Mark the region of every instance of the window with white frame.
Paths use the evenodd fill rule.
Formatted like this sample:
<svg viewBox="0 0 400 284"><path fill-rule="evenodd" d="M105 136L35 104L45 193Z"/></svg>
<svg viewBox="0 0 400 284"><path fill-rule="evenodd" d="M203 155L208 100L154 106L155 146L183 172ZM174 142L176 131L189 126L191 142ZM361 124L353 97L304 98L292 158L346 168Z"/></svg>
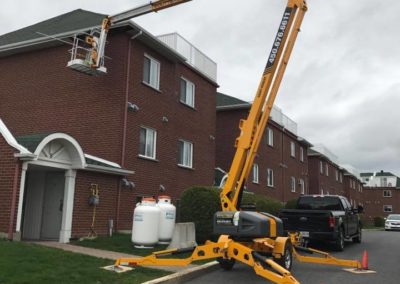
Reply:
<svg viewBox="0 0 400 284"><path fill-rule="evenodd" d="M156 157L156 142L157 134L156 130L149 128L145 127L141 127L140 130L139 154L139 155L148 158L155 159Z"/></svg>
<svg viewBox="0 0 400 284"><path fill-rule="evenodd" d="M384 190L383 193L383 197L392 197L392 193L391 190Z"/></svg>
<svg viewBox="0 0 400 284"><path fill-rule="evenodd" d="M303 179L299 179L300 192L301 194L305 194L305 183Z"/></svg>
<svg viewBox="0 0 400 284"><path fill-rule="evenodd" d="M291 157L295 157L296 156L295 152L296 153L295 149L296 150L295 144L292 140L290 143L291 155Z"/></svg>
<svg viewBox="0 0 400 284"><path fill-rule="evenodd" d="M383 211L386 212L392 212L392 205L383 205Z"/></svg>
<svg viewBox="0 0 400 284"><path fill-rule="evenodd" d="M304 162L304 148L302 147L300 147L300 161L303 162Z"/></svg>
<svg viewBox="0 0 400 284"><path fill-rule="evenodd" d="M335 174L336 181L339 181L339 171L337 170L336 169Z"/></svg>
<svg viewBox="0 0 400 284"><path fill-rule="evenodd" d="M259 183L259 169L258 164L254 163L253 165L252 176L253 183Z"/></svg>
<svg viewBox="0 0 400 284"><path fill-rule="evenodd" d="M190 142L185 140L179 140L179 156L178 165L185 167L192 168L193 166L193 143Z"/></svg>
<svg viewBox="0 0 400 284"><path fill-rule="evenodd" d="M295 177L292 176L290 180L291 193L292 192L296 192L296 181Z"/></svg>
<svg viewBox="0 0 400 284"><path fill-rule="evenodd" d="M272 147L273 147L274 143L274 137L273 133L274 134L272 129L271 128L267 128L267 144Z"/></svg>
<svg viewBox="0 0 400 284"><path fill-rule="evenodd" d="M158 90L159 90L160 72L160 63L149 55L145 54L144 59L143 78L143 82L152 87Z"/></svg>
<svg viewBox="0 0 400 284"><path fill-rule="evenodd" d="M326 161L325 168L325 172L326 176L329 176L329 165Z"/></svg>
<svg viewBox="0 0 400 284"><path fill-rule="evenodd" d="M324 162L320 161L320 173L323 174L323 163Z"/></svg>
<svg viewBox="0 0 400 284"><path fill-rule="evenodd" d="M195 94L195 84L190 81L182 77L181 76L180 85L180 101L185 104L189 106L194 108Z"/></svg>
<svg viewBox="0 0 400 284"><path fill-rule="evenodd" d="M272 187L274 186L274 179L273 170L271 169L267 169L267 186Z"/></svg>
<svg viewBox="0 0 400 284"><path fill-rule="evenodd" d="M343 181L343 175L341 171L339 174L339 180L341 184Z"/></svg>

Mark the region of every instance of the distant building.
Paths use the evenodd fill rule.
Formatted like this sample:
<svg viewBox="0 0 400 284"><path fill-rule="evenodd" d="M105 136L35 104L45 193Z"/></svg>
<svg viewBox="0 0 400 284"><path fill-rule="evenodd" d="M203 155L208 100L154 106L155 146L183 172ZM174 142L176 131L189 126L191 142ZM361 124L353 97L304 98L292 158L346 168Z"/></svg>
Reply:
<svg viewBox="0 0 400 284"><path fill-rule="evenodd" d="M379 172L372 172L360 173L362 181L365 183L365 186L372 187L400 187L400 178L389 172L385 172L382 170Z"/></svg>

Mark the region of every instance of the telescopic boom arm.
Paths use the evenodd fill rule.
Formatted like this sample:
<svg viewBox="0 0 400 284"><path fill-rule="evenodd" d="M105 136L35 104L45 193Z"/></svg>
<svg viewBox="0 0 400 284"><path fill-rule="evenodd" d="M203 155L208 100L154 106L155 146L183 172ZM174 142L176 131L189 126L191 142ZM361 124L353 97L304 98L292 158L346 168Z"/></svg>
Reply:
<svg viewBox="0 0 400 284"><path fill-rule="evenodd" d="M241 120L239 126L241 132L240 136L236 139L235 146L237 148L227 179L220 196L223 211L235 211L239 210L241 197L245 183L249 175L261 140L275 99L284 73L302 22L304 15L307 10L307 5L305 0L289 0L285 10L263 74L253 103L248 116L247 120Z"/></svg>
<svg viewBox="0 0 400 284"><path fill-rule="evenodd" d="M161 0L149 3L114 15L106 17L103 21L102 24L100 36L98 38L94 36L88 36L85 41L92 46L91 56L92 62L91 68L98 68L100 65L101 59L104 55L104 53L107 35L109 30L112 25L136 17L153 12L157 12L164 9L169 8L192 0Z"/></svg>

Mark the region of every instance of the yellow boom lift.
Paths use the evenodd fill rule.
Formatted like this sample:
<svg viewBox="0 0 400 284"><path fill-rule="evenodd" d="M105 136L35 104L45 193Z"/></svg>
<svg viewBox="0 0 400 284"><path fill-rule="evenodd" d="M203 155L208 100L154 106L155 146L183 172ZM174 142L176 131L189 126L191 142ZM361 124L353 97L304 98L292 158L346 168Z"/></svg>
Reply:
<svg viewBox="0 0 400 284"><path fill-rule="evenodd" d="M275 283L290 284L299 283L290 273L293 257L302 262L318 263L353 267L358 268L362 267L358 261L337 259L324 252L300 246L301 238L297 233L284 234L282 220L268 213L240 210L240 202L245 183L249 175L275 99L303 19L307 6L305 0L288 0L287 6L285 10L262 76L256 95L247 119L241 120L239 126L241 133L234 144L237 149L227 179L220 196L222 210L214 215L213 226L214 233L220 236L217 242L208 241L203 245L188 249L174 249L157 252L142 258L121 258L116 261L114 266L116 270L121 266L148 265L171 266L169 265L185 266L196 260L212 259L216 258L223 269L230 270L237 260L253 268L256 274ZM160 0L104 19L101 30L91 32L84 41L91 46L83 60L73 57L67 66L92 75L106 72L104 65L104 52L108 30L114 24L141 15L183 3L190 0ZM191 251L192 255L186 259L165 258L165 256L181 253ZM302 256L298 251L311 254L316 253L323 257Z"/></svg>

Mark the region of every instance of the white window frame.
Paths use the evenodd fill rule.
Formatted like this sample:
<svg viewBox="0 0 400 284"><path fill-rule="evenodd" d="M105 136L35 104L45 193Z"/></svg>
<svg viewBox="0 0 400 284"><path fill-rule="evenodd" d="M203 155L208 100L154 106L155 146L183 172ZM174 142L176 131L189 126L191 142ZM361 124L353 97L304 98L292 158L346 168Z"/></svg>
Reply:
<svg viewBox="0 0 400 284"><path fill-rule="evenodd" d="M179 143L183 143L183 148L179 147L178 152L178 165L182 167L189 168L193 168L193 143L190 141L182 139L179 139ZM183 152L182 155L182 160L180 163L179 161L181 153L180 152L181 148ZM185 156L186 154L186 158Z"/></svg>
<svg viewBox="0 0 400 284"><path fill-rule="evenodd" d="M329 176L329 165L326 161L325 166L325 172L326 176Z"/></svg>
<svg viewBox="0 0 400 284"><path fill-rule="evenodd" d="M335 173L336 182L337 181L339 181L339 172L336 168Z"/></svg>
<svg viewBox="0 0 400 284"><path fill-rule="evenodd" d="M300 147L300 161L303 162L304 162L304 148L302 147Z"/></svg>
<svg viewBox="0 0 400 284"><path fill-rule="evenodd" d="M189 80L183 77L181 77L180 84L180 102L184 104L193 108L195 107L195 84ZM185 91L184 98L182 98L183 94L182 93L182 81L186 82L185 83ZM192 91L191 95L190 93L190 88Z"/></svg>
<svg viewBox="0 0 400 284"><path fill-rule="evenodd" d="M391 205L383 205L383 212L393 212L393 206Z"/></svg>
<svg viewBox="0 0 400 284"><path fill-rule="evenodd" d="M383 190L383 197L387 198L391 198L392 197L392 193L391 190ZM385 194L385 193L389 193L390 194Z"/></svg>
<svg viewBox="0 0 400 284"><path fill-rule="evenodd" d="M252 182L258 184L259 182L259 168L258 164L254 163L253 165L252 174Z"/></svg>
<svg viewBox="0 0 400 284"><path fill-rule="evenodd" d="M160 72L161 66L160 62L149 55L145 53L144 58L150 60L149 73L149 81L148 83L145 79L144 68L145 64L144 62L143 69L143 83L155 89L159 90L160 84ZM153 72L156 72L154 75Z"/></svg>
<svg viewBox="0 0 400 284"><path fill-rule="evenodd" d="M305 181L303 179L299 179L300 190L300 194L305 194Z"/></svg>
<svg viewBox="0 0 400 284"><path fill-rule="evenodd" d="M291 157L295 157L294 158L296 157L296 149L294 141L291 141L290 144L290 151Z"/></svg>
<svg viewBox="0 0 400 284"><path fill-rule="evenodd" d="M324 172L323 163L324 162L320 161L320 174L323 174Z"/></svg>
<svg viewBox="0 0 400 284"><path fill-rule="evenodd" d="M274 185L274 177L273 170L269 168L267 170L267 186L269 187L273 187Z"/></svg>
<svg viewBox="0 0 400 284"><path fill-rule="evenodd" d="M142 157L156 160L156 156L157 136L157 132L155 129L143 126L141 126L140 128L139 137L140 135L139 142L139 156ZM145 148L144 149L144 153L141 153L141 140L140 142L141 136L141 131L142 129L146 131L145 134L145 139L144 144ZM147 154L148 150L150 151L149 147L152 147L153 151L150 155ZM149 139L151 139L151 135L149 134L154 134L152 137L153 140L152 143L148 142Z"/></svg>
<svg viewBox="0 0 400 284"><path fill-rule="evenodd" d="M267 142L268 146L269 146L273 147L274 145L274 136L273 129L272 129L268 127L267 128Z"/></svg>
<svg viewBox="0 0 400 284"><path fill-rule="evenodd" d="M291 192L296 192L296 178L292 176L291 179Z"/></svg>
<svg viewBox="0 0 400 284"><path fill-rule="evenodd" d="M341 171L339 174L339 179L340 183L343 183L343 175Z"/></svg>

